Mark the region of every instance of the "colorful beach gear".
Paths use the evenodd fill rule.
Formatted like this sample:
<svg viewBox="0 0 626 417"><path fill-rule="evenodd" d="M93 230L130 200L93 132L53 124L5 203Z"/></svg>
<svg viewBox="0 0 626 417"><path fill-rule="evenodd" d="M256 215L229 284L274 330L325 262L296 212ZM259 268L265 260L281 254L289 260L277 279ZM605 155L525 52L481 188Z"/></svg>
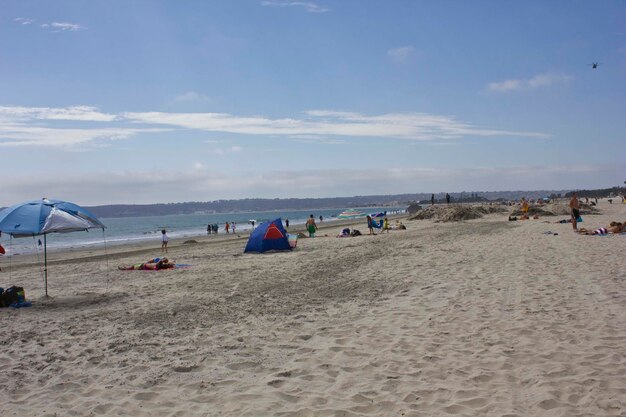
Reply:
<svg viewBox="0 0 626 417"><path fill-rule="evenodd" d="M282 220L279 218L272 221L263 223L260 225L251 233L244 251L245 253L252 252L262 253L268 251L275 251L292 250L287 233L282 224Z"/></svg>

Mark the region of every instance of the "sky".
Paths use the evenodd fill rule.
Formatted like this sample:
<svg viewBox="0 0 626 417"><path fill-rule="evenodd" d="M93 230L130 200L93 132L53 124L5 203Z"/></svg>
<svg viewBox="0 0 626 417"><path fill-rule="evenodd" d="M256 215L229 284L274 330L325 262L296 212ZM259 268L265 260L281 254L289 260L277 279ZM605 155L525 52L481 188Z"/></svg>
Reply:
<svg viewBox="0 0 626 417"><path fill-rule="evenodd" d="M626 177L626 1L489 1L231 0L144 1L108 0L0 0L0 206L45 197L72 201L80 205L140 204L249 198L307 198L400 193L601 188L622 185Z"/></svg>

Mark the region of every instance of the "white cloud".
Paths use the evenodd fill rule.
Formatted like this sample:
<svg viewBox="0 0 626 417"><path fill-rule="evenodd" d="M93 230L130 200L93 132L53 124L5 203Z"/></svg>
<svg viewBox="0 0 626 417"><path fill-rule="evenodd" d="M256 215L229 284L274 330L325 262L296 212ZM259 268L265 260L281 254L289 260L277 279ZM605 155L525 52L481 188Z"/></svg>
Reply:
<svg viewBox="0 0 626 417"><path fill-rule="evenodd" d="M547 86L554 84L563 84L569 82L574 78L572 76L561 74L542 74L535 76L528 81L528 85L532 88Z"/></svg>
<svg viewBox="0 0 626 417"><path fill-rule="evenodd" d="M207 96L193 91L190 91L179 95L175 97L174 101L179 102L192 102L203 101L207 101L210 99Z"/></svg>
<svg viewBox="0 0 626 417"><path fill-rule="evenodd" d="M14 21L19 23L23 25L29 25L31 24L36 20L28 18L18 17L19 18L15 18Z"/></svg>
<svg viewBox="0 0 626 417"><path fill-rule="evenodd" d="M163 130L151 129L103 128L82 129L74 128L52 128L33 126L29 124L9 124L0 122L0 147L36 146L43 147L73 147L95 141L102 140L116 140L129 138L139 133L150 131L161 131Z"/></svg>
<svg viewBox="0 0 626 417"><path fill-rule="evenodd" d="M347 138L369 137L421 141L447 141L473 136L493 137L498 136L515 136L545 138L550 136L539 132L503 130L478 126L459 121L452 117L422 113L394 113L370 116L354 112L321 110L306 111L298 118L273 119L262 116L239 116L223 113L190 113L132 112L117 114L104 113L91 106L75 106L58 108L40 107L0 106L0 146L55 146L66 147L104 139L125 139L141 133L186 129L210 132L218 132L248 135L262 135L283 137L292 140L316 140L337 145ZM222 148L221 152L241 152L241 147L234 146L230 148ZM208 143L220 143L214 141L204 140Z"/></svg>
<svg viewBox="0 0 626 417"><path fill-rule="evenodd" d="M574 79L573 77L565 74L540 74L534 76L531 78L526 80L522 79L514 79L489 83L487 87L488 91L495 92L508 92L512 91L533 89L541 87L547 87L556 84L565 84Z"/></svg>
<svg viewBox="0 0 626 417"><path fill-rule="evenodd" d="M144 128L103 126L104 123L115 122L119 116L100 112L97 108L89 106L75 106L60 108L40 107L0 106L0 147L36 146L69 148L97 141L126 139L143 132L160 132L168 130L163 128ZM76 127L76 123L80 123L80 127Z"/></svg>
<svg viewBox="0 0 626 417"><path fill-rule="evenodd" d="M319 5L313 2L295 1L284 1L269 0L265 1L261 1L261 5L267 7L300 7L304 8L306 12L313 13L322 13L330 11L330 9L324 6Z"/></svg>
<svg viewBox="0 0 626 417"><path fill-rule="evenodd" d="M518 80L507 80L500 82L494 82L489 84L488 87L489 91L502 92L516 90L520 89L522 85L522 81Z"/></svg>
<svg viewBox="0 0 626 417"><path fill-rule="evenodd" d="M351 112L339 112L317 110L305 112L305 118L270 119L262 116L244 117L221 113L164 113L160 112L128 113L122 115L129 120L150 124L162 124L184 128L220 132L255 135L297 136L302 135L325 136L370 137L422 140L452 139L467 136L505 136L550 137L545 133L507 131L480 127L461 122L447 116L441 116L422 113L404 113L369 116Z"/></svg>
<svg viewBox="0 0 626 417"><path fill-rule="evenodd" d="M41 25L42 28L47 29L52 29L53 32L76 31L86 30L87 28L78 24L66 22L54 22L50 23L46 23Z"/></svg>
<svg viewBox="0 0 626 417"><path fill-rule="evenodd" d="M118 116L99 112L96 107L86 106L73 106L61 108L39 107L5 106L0 106L0 117L8 117L14 119L63 120L83 121L104 122L109 122L115 120Z"/></svg>
<svg viewBox="0 0 626 417"><path fill-rule="evenodd" d="M211 152L218 155L224 155L232 153L237 153L243 151L243 147L235 145L234 145L227 148L219 148L211 149Z"/></svg>
<svg viewBox="0 0 626 417"><path fill-rule="evenodd" d="M396 62L401 63L406 61L415 54L415 48L411 46L403 46L394 48L387 51L388 56L390 56L392 60Z"/></svg>

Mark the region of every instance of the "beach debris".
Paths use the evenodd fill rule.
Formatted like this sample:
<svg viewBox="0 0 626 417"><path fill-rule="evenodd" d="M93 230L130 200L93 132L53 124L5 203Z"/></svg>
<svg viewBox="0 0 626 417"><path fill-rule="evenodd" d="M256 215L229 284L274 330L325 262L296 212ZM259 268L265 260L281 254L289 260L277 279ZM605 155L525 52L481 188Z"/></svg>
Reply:
<svg viewBox="0 0 626 417"><path fill-rule="evenodd" d="M182 244L196 244L199 242L197 241L192 239L191 240L187 240Z"/></svg>

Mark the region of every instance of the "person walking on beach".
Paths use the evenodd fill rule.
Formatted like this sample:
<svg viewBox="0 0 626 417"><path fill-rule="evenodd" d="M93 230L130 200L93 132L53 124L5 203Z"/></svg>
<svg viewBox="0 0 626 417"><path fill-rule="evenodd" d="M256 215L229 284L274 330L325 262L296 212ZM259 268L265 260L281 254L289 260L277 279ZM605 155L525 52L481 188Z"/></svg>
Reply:
<svg viewBox="0 0 626 417"><path fill-rule="evenodd" d="M225 230L228 235L229 232L230 225L227 221L225 224Z"/></svg>
<svg viewBox="0 0 626 417"><path fill-rule="evenodd" d="M579 211L580 207L576 192L574 192L571 199L569 203L570 211L571 209L571 214L573 230L577 232L577 220L580 216L580 212Z"/></svg>
<svg viewBox="0 0 626 417"><path fill-rule="evenodd" d="M389 227L388 218L386 217L384 217L383 223L383 227L381 233L383 233L385 232L389 233Z"/></svg>
<svg viewBox="0 0 626 417"><path fill-rule="evenodd" d="M167 253L168 251L167 247L169 239L168 237L165 229L164 229L161 231L162 235L161 240L162 244L161 245L162 252Z"/></svg>
<svg viewBox="0 0 626 417"><path fill-rule="evenodd" d="M447 192L446 194L446 203L449 204L450 204L450 196Z"/></svg>
<svg viewBox="0 0 626 417"><path fill-rule="evenodd" d="M315 222L313 214L312 213L306 223L306 228L309 234L309 237L314 237L316 232L318 228Z"/></svg>

